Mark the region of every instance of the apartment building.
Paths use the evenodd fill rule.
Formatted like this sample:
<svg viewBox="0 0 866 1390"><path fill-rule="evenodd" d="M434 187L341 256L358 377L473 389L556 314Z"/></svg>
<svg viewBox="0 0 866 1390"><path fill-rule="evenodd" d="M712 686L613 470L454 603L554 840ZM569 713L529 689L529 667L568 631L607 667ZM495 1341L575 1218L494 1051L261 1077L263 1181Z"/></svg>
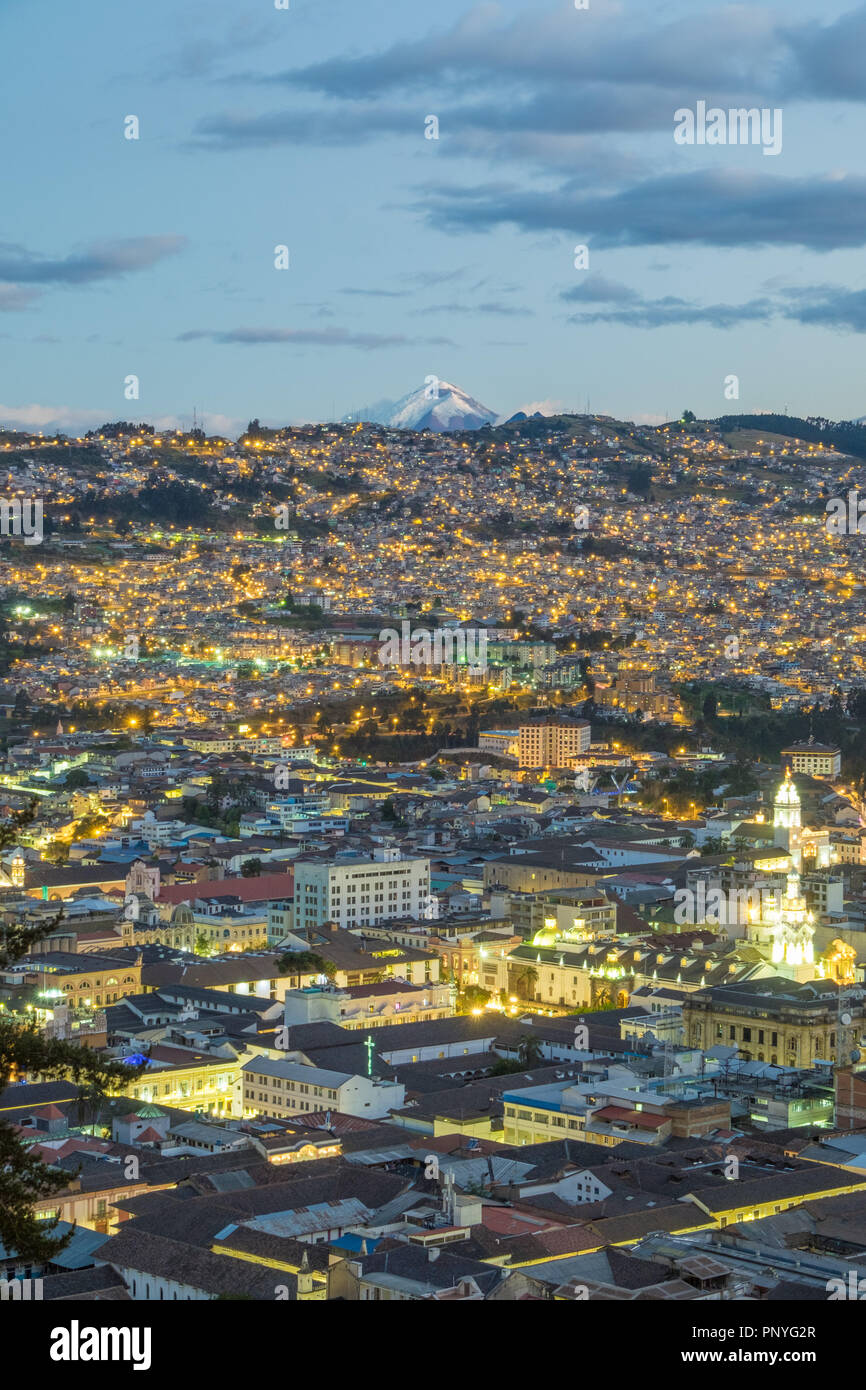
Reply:
<svg viewBox="0 0 866 1390"><path fill-rule="evenodd" d="M397 850L378 850L371 858L338 864L333 862L295 861L294 930L300 934L330 921L350 930L401 917L426 919L430 911L430 862L424 858L402 858Z"/></svg>
<svg viewBox="0 0 866 1390"><path fill-rule="evenodd" d="M519 761L521 768L536 768L567 767L589 750L591 739L591 729L589 721L541 718L519 725Z"/></svg>
<svg viewBox="0 0 866 1390"><path fill-rule="evenodd" d="M515 1144L541 1143L556 1139L573 1138L607 1148L625 1142L656 1149L672 1136L695 1138L730 1126L730 1101L711 1097L686 1100L642 1089L637 1079L620 1078L612 1081L580 1083L565 1081L504 1093L504 1142Z"/></svg>

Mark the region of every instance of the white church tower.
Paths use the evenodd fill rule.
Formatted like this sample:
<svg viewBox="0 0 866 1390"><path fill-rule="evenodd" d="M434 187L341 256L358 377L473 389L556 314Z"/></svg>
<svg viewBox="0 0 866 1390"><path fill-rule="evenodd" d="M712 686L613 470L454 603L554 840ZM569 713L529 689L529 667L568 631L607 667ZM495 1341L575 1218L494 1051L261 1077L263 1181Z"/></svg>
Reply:
<svg viewBox="0 0 866 1390"><path fill-rule="evenodd" d="M785 780L781 783L774 802L774 843L791 855L793 866L798 873L802 870L801 827L801 802L796 786L790 775L790 770L786 769Z"/></svg>

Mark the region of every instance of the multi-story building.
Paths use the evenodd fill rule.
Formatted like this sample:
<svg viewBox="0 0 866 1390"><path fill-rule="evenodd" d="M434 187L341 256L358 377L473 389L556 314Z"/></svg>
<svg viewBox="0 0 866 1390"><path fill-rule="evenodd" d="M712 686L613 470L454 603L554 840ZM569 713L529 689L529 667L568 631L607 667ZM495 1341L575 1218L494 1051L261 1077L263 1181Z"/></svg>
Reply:
<svg viewBox="0 0 866 1390"><path fill-rule="evenodd" d="M841 770L841 750L835 746L820 744L811 739L808 742L790 745L782 750L782 759L790 768L792 772L799 772L815 778L830 778L838 776Z"/></svg>
<svg viewBox="0 0 866 1390"><path fill-rule="evenodd" d="M519 761L522 768L546 768L570 766L578 758L589 750L591 739L591 728L588 720L571 720L543 717L519 725Z"/></svg>
<svg viewBox="0 0 866 1390"><path fill-rule="evenodd" d="M402 858L398 851L377 850L372 858L337 864L333 862L296 861L294 884L294 930L299 934L331 921L350 930L401 917L427 918L430 908L430 862L424 858Z"/></svg>
<svg viewBox="0 0 866 1390"><path fill-rule="evenodd" d="M34 954L3 973L3 984L11 989L16 985L30 987L33 991L36 1008L52 1008L52 1001L61 1002L73 1011L90 1010L114 1003L141 990L141 956L135 951L102 954L90 953L76 953L64 950Z"/></svg>
<svg viewBox="0 0 866 1390"><path fill-rule="evenodd" d="M571 1138L608 1147L624 1142L652 1147L659 1146L672 1136L693 1138L730 1126L730 1101L711 1097L682 1099L641 1088L636 1079L625 1076L608 1081L588 1083L565 1081L504 1093L504 1141L513 1144L541 1143L557 1139Z"/></svg>
<svg viewBox="0 0 866 1390"><path fill-rule="evenodd" d="M848 1060L866 1026L866 989L841 988L831 979L818 979L799 984L778 975L736 984L715 986L689 994L682 1003L686 1043L705 1050L718 1045L736 1046L742 1059L794 1067L807 1067L816 1061Z"/></svg>
<svg viewBox="0 0 866 1390"><path fill-rule="evenodd" d="M483 730L479 733L478 742L479 750L510 756L518 756L520 744L518 729L508 730Z"/></svg>
<svg viewBox="0 0 866 1390"><path fill-rule="evenodd" d="M210 1055L185 1047L168 1044L152 1044L146 1055L146 1070L120 1092L133 1100L158 1104L184 1111L202 1111L221 1116L237 1116L240 1112L240 1066L237 1055Z"/></svg>
<svg viewBox="0 0 866 1390"><path fill-rule="evenodd" d="M405 1090L403 1084L286 1060L257 1057L242 1066L244 1116L263 1114L276 1118L328 1110L368 1119L381 1119L404 1104Z"/></svg>
<svg viewBox="0 0 866 1390"><path fill-rule="evenodd" d="M491 910L496 906L496 915L509 920L515 931L526 940L546 927L573 942L594 940L600 937L612 937L616 931L616 905L601 892L591 889L552 889L541 893L512 892L492 895Z"/></svg>
<svg viewBox="0 0 866 1390"><path fill-rule="evenodd" d="M239 952L266 948L268 944L268 919L265 911L240 907L216 906L207 910L194 909L190 904L180 903L173 911L169 922L160 921L152 925L134 923L129 938L134 945L159 944L199 954L219 954L229 951Z"/></svg>

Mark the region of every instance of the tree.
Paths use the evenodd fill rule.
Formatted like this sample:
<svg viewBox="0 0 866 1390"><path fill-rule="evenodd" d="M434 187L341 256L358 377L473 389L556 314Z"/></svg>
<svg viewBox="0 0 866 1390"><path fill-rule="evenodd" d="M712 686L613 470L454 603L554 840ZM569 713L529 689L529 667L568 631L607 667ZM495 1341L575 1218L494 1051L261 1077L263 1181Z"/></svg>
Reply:
<svg viewBox="0 0 866 1390"><path fill-rule="evenodd" d="M289 975L322 974L326 975L329 979L333 979L336 974L336 965L318 953L309 950L284 953L278 960L278 968L281 972Z"/></svg>
<svg viewBox="0 0 866 1390"><path fill-rule="evenodd" d="M72 768L66 775L64 782L65 789L74 790L89 785L90 781L88 774L81 768Z"/></svg>
<svg viewBox="0 0 866 1390"><path fill-rule="evenodd" d="M195 941L194 950L195 954L203 957L213 955L213 948L207 936L206 936L203 931L198 933Z"/></svg>
<svg viewBox="0 0 866 1390"><path fill-rule="evenodd" d="M517 982L517 993L522 995L527 1000L532 999L534 995L534 988L538 978L538 971L532 966L528 966L519 976Z"/></svg>
<svg viewBox="0 0 866 1390"><path fill-rule="evenodd" d="M262 862L260 858L252 858L243 862L241 869L241 875L246 878L257 877L261 875L262 869Z"/></svg>
<svg viewBox="0 0 866 1390"><path fill-rule="evenodd" d="M488 1003L491 997L490 992L476 985L467 984L461 992L461 1003L465 1011L480 1010Z"/></svg>
<svg viewBox="0 0 866 1390"><path fill-rule="evenodd" d="M523 1071L526 1067L518 1060L502 1058L494 1064L490 1070L489 1075L493 1077L503 1075L514 1074Z"/></svg>
<svg viewBox="0 0 866 1390"><path fill-rule="evenodd" d="M60 1218L36 1219L35 1204L68 1186L70 1173L50 1166L21 1142L14 1127L0 1118L0 1240L7 1253L15 1252L22 1260L46 1263L70 1242L74 1229L61 1236L54 1235ZM144 1069L104 1060L98 1053L70 1042L41 1036L34 1022L7 1013L0 1018L0 1092L13 1082L34 1076L42 1080L67 1080L79 1086L81 1110L95 1106L108 1091L121 1089ZM63 911L37 925L13 924L0 930L0 969L6 969L26 956L37 943L57 930ZM19 831L34 820L35 805L0 825L0 851L18 842Z"/></svg>
<svg viewBox="0 0 866 1390"><path fill-rule="evenodd" d="M523 1068L529 1068L539 1065L543 1058L542 1044L538 1038L532 1035L526 1034L520 1038L518 1046L518 1058Z"/></svg>
<svg viewBox="0 0 866 1390"><path fill-rule="evenodd" d="M695 414L689 409L684 410L680 421L687 424L694 423L696 419Z"/></svg>

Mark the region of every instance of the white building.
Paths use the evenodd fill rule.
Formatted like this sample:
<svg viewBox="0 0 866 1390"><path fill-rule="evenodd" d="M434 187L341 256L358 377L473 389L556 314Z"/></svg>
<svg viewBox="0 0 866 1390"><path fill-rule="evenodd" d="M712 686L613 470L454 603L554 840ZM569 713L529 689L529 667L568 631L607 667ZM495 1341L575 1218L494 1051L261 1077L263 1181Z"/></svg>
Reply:
<svg viewBox="0 0 866 1390"><path fill-rule="evenodd" d="M277 1118L300 1115L329 1109L361 1118L380 1119L387 1117L392 1109L402 1108L405 1098L404 1084L317 1067L294 1061L256 1057L242 1066L243 1115L261 1114Z"/></svg>
<svg viewBox="0 0 866 1390"><path fill-rule="evenodd" d="M400 917L426 919L431 915L429 861L424 858L401 858L397 850L375 850L372 858L339 864L332 862L297 862L294 869L294 931L301 933L329 921L350 930Z"/></svg>
<svg viewBox="0 0 866 1390"><path fill-rule="evenodd" d="M513 756L517 756L519 752L519 732L515 729L509 730L483 730L479 732L478 744L479 750Z"/></svg>
<svg viewBox="0 0 866 1390"><path fill-rule="evenodd" d="M799 772L815 778L830 778L839 776L841 769L841 752L838 747L816 743L811 737L809 742L791 745L782 750L782 757L793 772Z"/></svg>

